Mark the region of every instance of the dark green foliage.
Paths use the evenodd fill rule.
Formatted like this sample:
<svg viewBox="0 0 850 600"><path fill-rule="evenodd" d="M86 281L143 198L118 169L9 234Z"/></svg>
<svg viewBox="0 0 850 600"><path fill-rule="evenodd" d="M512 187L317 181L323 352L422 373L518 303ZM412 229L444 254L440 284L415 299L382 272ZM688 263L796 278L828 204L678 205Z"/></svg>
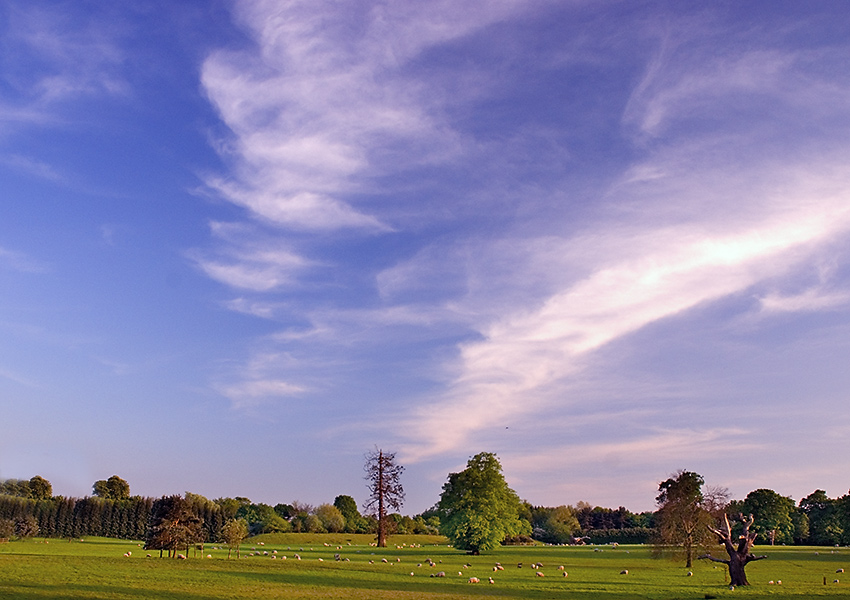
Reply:
<svg viewBox="0 0 850 600"><path fill-rule="evenodd" d="M657 537L657 532L654 528L640 527L631 527L619 529L593 529L582 533L588 538L587 542L591 544L607 544L611 543L626 544L647 544Z"/></svg>
<svg viewBox="0 0 850 600"><path fill-rule="evenodd" d="M579 533L581 528L576 516L576 512L571 506L547 507L532 507L528 505L524 516L532 524L532 537L536 540L554 544L567 544L572 542L575 536Z"/></svg>
<svg viewBox="0 0 850 600"><path fill-rule="evenodd" d="M0 482L0 494L5 495L23 498L31 498L31 489L27 480L9 479Z"/></svg>
<svg viewBox="0 0 850 600"><path fill-rule="evenodd" d="M825 545L846 544L850 543L850 494L834 499L829 498L824 490L819 489L800 501L797 510L791 514L795 529L795 538L812 545Z"/></svg>
<svg viewBox="0 0 850 600"><path fill-rule="evenodd" d="M734 514L754 515L754 523L751 529L760 535L764 543L793 543L794 527L791 515L795 508L792 498L782 496L772 490L762 488L750 492L742 503L732 507Z"/></svg>
<svg viewBox="0 0 850 600"><path fill-rule="evenodd" d="M6 541L10 539L14 536L15 532L15 522L11 519L3 518L5 519L0 519L0 540L4 540Z"/></svg>
<svg viewBox="0 0 850 600"><path fill-rule="evenodd" d="M345 532L356 533L361 526L362 517L358 509L356 502L353 497L346 495L338 495L334 501L334 505L342 514L345 520Z"/></svg>
<svg viewBox="0 0 850 600"><path fill-rule="evenodd" d="M38 500L48 499L52 497L52 486L49 481L40 476L37 475L29 480L28 484L30 491L29 497Z"/></svg>
<svg viewBox="0 0 850 600"><path fill-rule="evenodd" d="M93 486L93 494L101 498L115 500L124 500L130 498L130 487L128 482L116 475L112 475L108 480L100 480L95 482Z"/></svg>
<svg viewBox="0 0 850 600"><path fill-rule="evenodd" d="M179 549L188 549L191 544L203 541L202 521L197 515L191 502L186 500L179 495L164 496L154 502L151 512L146 537L145 549L166 550L171 557L176 557Z"/></svg>
<svg viewBox="0 0 850 600"><path fill-rule="evenodd" d="M33 537L39 533L39 527L36 518L32 515L28 515L23 517L22 517L15 522L15 536L21 539L27 539Z"/></svg>

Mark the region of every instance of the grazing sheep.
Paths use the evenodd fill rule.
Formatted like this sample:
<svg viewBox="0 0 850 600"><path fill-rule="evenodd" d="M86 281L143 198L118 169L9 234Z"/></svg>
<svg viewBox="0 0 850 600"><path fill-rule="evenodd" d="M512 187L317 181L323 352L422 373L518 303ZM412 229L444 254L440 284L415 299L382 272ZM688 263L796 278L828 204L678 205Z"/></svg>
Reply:
<svg viewBox="0 0 850 600"><path fill-rule="evenodd" d="M539 571L537 571L536 574L536 576L541 577L545 577L545 574Z"/></svg>
<svg viewBox="0 0 850 600"><path fill-rule="evenodd" d="M620 572L621 575L626 575L630 572L626 569L625 569Z"/></svg>
<svg viewBox="0 0 850 600"><path fill-rule="evenodd" d="M211 559L212 557L211 553L210 555L209 553L207 556L208 559Z"/></svg>
<svg viewBox="0 0 850 600"><path fill-rule="evenodd" d="M431 575L434 577L442 578L446 577L446 575L444 571L440 571L435 574Z"/></svg>
<svg viewBox="0 0 850 600"><path fill-rule="evenodd" d="M492 577L488 578L490 584L494 584L495 583Z"/></svg>
<svg viewBox="0 0 850 600"><path fill-rule="evenodd" d="M468 583L478 583L480 582L479 578L475 577L471 577L468 579Z"/></svg>
<svg viewBox="0 0 850 600"><path fill-rule="evenodd" d="M844 569L842 568L840 568L836 570L836 573L843 573L844 571Z"/></svg>
<svg viewBox="0 0 850 600"><path fill-rule="evenodd" d="M185 560L186 558L186 556L182 554L178 554L178 559Z"/></svg>
<svg viewBox="0 0 850 600"><path fill-rule="evenodd" d="M693 572L692 571L688 571L690 572L687 572L687 576L689 577L693 576Z"/></svg>
<svg viewBox="0 0 850 600"><path fill-rule="evenodd" d="M564 577L568 577L568 573L565 571L564 570L563 575Z"/></svg>
<svg viewBox="0 0 850 600"><path fill-rule="evenodd" d="M559 572L560 571L564 571L565 570L565 566L562 565L558 567Z"/></svg>
<svg viewBox="0 0 850 600"><path fill-rule="evenodd" d="M388 563L388 560L386 558L382 558L381 561L381 562L385 563Z"/></svg>
<svg viewBox="0 0 850 600"><path fill-rule="evenodd" d="M410 576L414 576L414 572L410 572Z"/></svg>

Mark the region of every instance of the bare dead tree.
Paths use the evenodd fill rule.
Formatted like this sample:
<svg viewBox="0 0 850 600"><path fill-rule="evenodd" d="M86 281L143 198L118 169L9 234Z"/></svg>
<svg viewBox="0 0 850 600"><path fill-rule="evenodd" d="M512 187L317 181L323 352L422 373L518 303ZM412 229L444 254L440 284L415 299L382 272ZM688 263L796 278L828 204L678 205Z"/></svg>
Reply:
<svg viewBox="0 0 850 600"><path fill-rule="evenodd" d="M395 453L385 453L377 447L374 451L367 453L364 468L366 478L369 482L370 498L363 504L366 511L374 512L378 521L377 543L379 547L385 547L387 535L387 510L400 510L404 500L404 491L399 479L405 467L395 463Z"/></svg>
<svg viewBox="0 0 850 600"><path fill-rule="evenodd" d="M748 531L754 522L753 514L745 519L742 513L739 519L744 523L744 528L736 543L732 540L732 529L727 515L724 514L721 528L708 527L712 532L718 536L719 542L723 544L729 556L728 560L713 557L709 554L701 555L698 559L705 559L726 564L729 570L730 582L732 586L744 586L749 585L745 571L746 565L750 562L767 558L767 555L755 556L750 552L758 533Z"/></svg>

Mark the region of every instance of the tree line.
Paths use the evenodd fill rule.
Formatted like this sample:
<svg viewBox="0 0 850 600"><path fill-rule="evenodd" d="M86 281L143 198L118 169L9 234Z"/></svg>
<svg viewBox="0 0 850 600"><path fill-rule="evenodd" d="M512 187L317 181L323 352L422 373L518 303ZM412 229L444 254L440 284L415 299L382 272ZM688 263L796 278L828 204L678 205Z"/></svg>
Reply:
<svg viewBox="0 0 850 600"><path fill-rule="evenodd" d="M245 536L276 532L363 533L376 535L381 546L390 534L445 534L461 549L477 552L505 543L530 543L534 541L556 544L651 543L662 552L684 553L689 565L699 552L716 545L726 517L731 519L730 536L740 535L746 521L742 516L753 515L746 532L760 537L760 543L824 545L850 544L850 494L832 499L821 489L796 502L769 489L754 490L741 500L730 500L726 489L705 485L701 475L681 470L659 485L658 510L634 513L621 506L615 509L593 506L585 502L554 507L536 506L522 500L506 485L497 456L483 452L471 458L463 472L450 474L436 506L413 517L396 512L403 506L402 469L393 454L377 449L366 455L365 470L369 495L362 515L353 497L339 494L332 503L315 506L295 501L271 506L242 497L210 499L188 492L181 496L150 498L130 495L130 485L117 475L94 483L91 497L77 498L53 496L51 483L38 475L29 480L0 480L0 539L39 536L70 539L91 536L146 540L151 547L221 542L244 528ZM169 519L185 528L183 532L163 531L159 524Z"/></svg>

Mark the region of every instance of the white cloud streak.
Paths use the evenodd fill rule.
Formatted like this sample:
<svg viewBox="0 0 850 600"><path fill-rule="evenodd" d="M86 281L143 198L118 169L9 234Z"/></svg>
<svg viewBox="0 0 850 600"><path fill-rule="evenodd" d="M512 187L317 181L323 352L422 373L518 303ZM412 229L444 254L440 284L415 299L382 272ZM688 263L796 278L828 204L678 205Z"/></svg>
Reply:
<svg viewBox="0 0 850 600"><path fill-rule="evenodd" d="M842 128L817 141L807 128L813 115L825 131L845 112L835 102L839 85L809 72L812 56L785 51L766 40L736 39L718 53L718 40L728 33L682 19L676 39L668 33L624 102L612 119L633 157L593 190L538 189L547 202L531 197L543 183L516 187L532 193L478 188L465 200L484 217L493 195L525 216L492 232L431 238L375 276L380 308L358 310L327 305L299 311L311 327L281 332L274 340L282 344L320 343L382 335L387 324L413 325L434 331L449 323L463 340L454 357L433 376L445 387L407 412L402 439L406 461L453 452L494 422L523 418L557 402L563 382L578 376L599 350L654 323L737 294L760 297L763 311L822 310L844 304L844 291L787 293L781 287L850 230ZM400 231L392 210L375 200L377 178L423 165L440 168L459 158L487 169L476 134L448 124L446 91L410 67L420 56L519 14L522 3L452 4L357 5L346 10L324 3L254 1L241 4L238 12L257 47L213 54L203 65L203 86L233 136L221 151L232 166L230 177L209 177L207 185L257 219L296 233L374 235ZM198 261L207 274L233 287L260 293L283 289L314 263L300 261L302 247L284 244L283 255L233 240L227 258ZM272 319L282 305L239 297L232 309ZM487 151L511 156L516 130L503 123ZM586 211L568 215L570 194L585 195ZM769 281L781 291L767 294L753 289ZM540 139L561 139L535 124ZM665 448L682 443L682 437L670 434ZM603 56L587 61L604 68Z"/></svg>
<svg viewBox="0 0 850 600"><path fill-rule="evenodd" d="M367 178L389 168L397 170L413 164L444 161L455 153L455 133L441 120L439 92L404 74L406 63L428 47L459 38L507 16L525 4L512 1L463 3L353 5L346 10L328 2L270 2L257 0L239 3L238 14L258 42L256 50L216 52L204 64L202 78L205 91L234 136L227 157L233 161L235 179L209 178L208 185L225 198L261 218L286 228L313 230L360 229L385 232L392 226L354 206L344 195L369 189ZM389 151L391 165L378 158Z"/></svg>

